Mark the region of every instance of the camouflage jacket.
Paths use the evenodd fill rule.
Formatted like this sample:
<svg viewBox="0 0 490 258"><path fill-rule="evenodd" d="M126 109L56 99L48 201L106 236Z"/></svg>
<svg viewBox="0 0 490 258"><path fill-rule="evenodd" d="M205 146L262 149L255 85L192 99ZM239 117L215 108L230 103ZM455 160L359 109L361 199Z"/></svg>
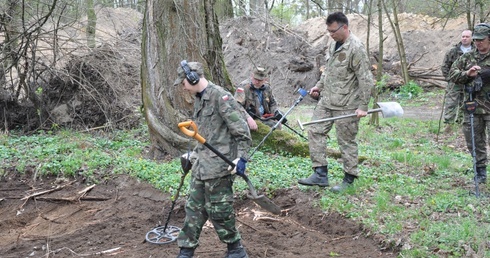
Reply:
<svg viewBox="0 0 490 258"><path fill-rule="evenodd" d="M198 132L206 141L210 145L220 152L231 161L239 157L243 157L248 159L247 153L252 143L249 129L247 123L239 110L240 106L229 92L220 87L210 82L200 97L196 97L194 105L194 113L193 118L198 128ZM227 163L204 145L200 143L193 149L197 158L192 167L192 175L198 179L203 180L218 178L229 174Z"/></svg>
<svg viewBox="0 0 490 258"><path fill-rule="evenodd" d="M449 81L449 73L452 65L462 54L463 56L463 50L462 52L461 47L462 43L460 41L459 43L455 45L447 52L446 52L441 68L442 73L446 80ZM472 49L476 48L475 47L473 43L471 43Z"/></svg>
<svg viewBox="0 0 490 258"><path fill-rule="evenodd" d="M360 109L366 111L368 110L368 104L370 100L371 92L374 86L374 81L373 76L370 70L370 65L367 53L363 44L356 36L351 33L342 46L335 50L336 43L334 40L330 45L326 55L327 63L320 79L316 85L321 91L322 96L318 104L334 110Z"/></svg>
<svg viewBox="0 0 490 258"><path fill-rule="evenodd" d="M490 52L484 55L480 55L479 51L475 49L471 51L464 54L459 58L455 61L451 67L449 75L451 81L457 84L465 85L469 85L473 82L474 78L466 75L466 71L470 69L473 65L479 65L483 69L490 69ZM477 101L479 105L476 110L475 114L490 114L490 83L482 84L482 89L474 93L473 98ZM467 95L466 91L464 95Z"/></svg>
<svg viewBox="0 0 490 258"><path fill-rule="evenodd" d="M235 97L238 102L244 107L246 111L252 110L255 115L253 118L260 118L264 114L273 114L277 109L277 103L273 94L271 86L267 82L258 89L255 89L252 85L250 78L240 83L235 93ZM260 102L259 97L258 91L262 92L263 96L262 102ZM261 114L259 109L262 104L264 110L262 114Z"/></svg>

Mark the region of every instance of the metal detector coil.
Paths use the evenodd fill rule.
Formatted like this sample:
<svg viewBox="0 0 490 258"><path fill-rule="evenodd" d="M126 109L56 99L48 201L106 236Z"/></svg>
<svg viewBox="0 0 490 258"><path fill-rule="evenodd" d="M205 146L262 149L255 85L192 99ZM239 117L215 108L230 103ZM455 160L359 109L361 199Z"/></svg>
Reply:
<svg viewBox="0 0 490 258"><path fill-rule="evenodd" d="M181 228L173 226L159 226L147 232L146 237L146 241L150 243L157 244L167 244L175 241L177 238L181 229Z"/></svg>

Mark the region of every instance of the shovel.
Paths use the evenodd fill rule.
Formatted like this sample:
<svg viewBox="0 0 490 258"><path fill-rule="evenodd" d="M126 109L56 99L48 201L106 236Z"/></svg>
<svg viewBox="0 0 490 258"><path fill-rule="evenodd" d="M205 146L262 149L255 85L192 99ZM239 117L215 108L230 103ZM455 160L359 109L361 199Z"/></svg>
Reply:
<svg viewBox="0 0 490 258"><path fill-rule="evenodd" d="M235 164L220 152L212 146L206 142L206 141L202 136L198 134L197 129L197 125L192 121L185 121L187 122L182 122L178 124L181 131L188 136L192 137L205 146L221 158L233 168L235 167ZM252 200L256 203L261 207L270 212L277 215L281 213L281 209L269 199L263 195L258 195L253 185L246 174L240 175L246 182L248 186L250 193L247 197ZM192 130L189 129L191 126Z"/></svg>
<svg viewBox="0 0 490 258"><path fill-rule="evenodd" d="M377 102L377 106L380 108L369 110L368 109L368 114L377 112L381 112L383 117L385 118L394 117L402 117L404 112L402 108L399 103L395 102ZM308 122L302 123L298 118L298 123L301 129L301 130L305 130L303 126L318 123L337 120L340 119L357 116L356 114L348 114L350 115L345 115L334 117L316 120Z"/></svg>

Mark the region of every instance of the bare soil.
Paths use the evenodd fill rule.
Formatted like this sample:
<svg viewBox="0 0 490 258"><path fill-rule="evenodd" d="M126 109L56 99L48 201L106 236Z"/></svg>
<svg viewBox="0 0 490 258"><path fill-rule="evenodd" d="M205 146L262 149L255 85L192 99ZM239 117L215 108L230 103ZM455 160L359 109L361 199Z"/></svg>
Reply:
<svg viewBox="0 0 490 258"><path fill-rule="evenodd" d="M171 197L146 183L126 175L120 175L105 179L91 188L85 183L83 178L69 179L45 178L34 180L32 174L12 173L0 181L0 257L87 257L104 256L127 257L175 257L179 250L176 242L165 244L155 244L144 241L146 233L155 227L165 225L171 205ZM339 257L396 257L396 252L383 247L374 237L367 237L361 226L335 213L325 213L315 206L317 201L315 191L304 192L296 188L280 190L272 200L283 209L283 215L277 216L266 212L249 199L237 199L235 207L237 218L237 223L250 257L325 257L331 255ZM220 242L210 223L203 228L200 246L196 251L196 257L205 258L223 257L227 246ZM171 214L169 226L182 227L185 214L183 207L186 198L179 198ZM49 189L49 193L41 194Z"/></svg>
<svg viewBox="0 0 490 258"><path fill-rule="evenodd" d="M165 224L171 205L171 196L158 190L146 183L125 175L101 178L99 183L92 186L80 178L36 178L30 170L20 174L16 171L8 171L0 180L0 257L87 257L104 256L127 257L175 257L179 251L176 243L158 245L145 242L145 234L153 228ZM306 191L294 187L277 191L272 200L284 210L282 216L275 216L262 210L249 200L236 197L235 209L237 216L237 223L250 257L396 257L398 252L382 244L382 238L367 232L361 225L338 214L324 212L317 207L317 189L311 188ZM269 68L271 82L281 107L290 107L297 98L295 91L300 87L311 88L317 80L325 46L329 39L322 18L311 19L292 29L272 27L270 31L264 31L265 23L252 17L242 17L222 24L221 29L226 65L235 84L249 77L253 63ZM442 29L432 18L403 14L400 20L408 58L413 67L430 68L439 65L446 50L457 41L465 23L455 19ZM109 107L100 118L112 115L114 121L130 115L127 107L134 107L140 104L141 97L133 92L139 84L138 78L139 53L132 53L129 62L117 66L91 62L102 58L95 55L85 57L79 64L90 64L87 69L104 71L103 75L118 75L129 89L109 85L105 88L109 94L122 93L116 100L124 100ZM82 97L68 91L65 103L74 110L61 109L59 105L53 108L61 113L52 118L59 124L76 123L71 118L76 114L87 114L87 118L80 123L87 128L103 125L108 121L92 121L94 117L90 109L101 103L89 103ZM227 246L220 242L211 225L206 225L201 236L201 246L197 249L196 257L205 258L223 257ZM399 77L396 72L397 55L395 42L386 23L387 33L385 47L386 70L391 71L392 81ZM440 106L406 109L406 116L437 118L441 112ZM170 225L181 227L185 214L183 207L186 198L180 197L171 213ZM366 37L366 17L350 16L351 29L363 41ZM97 25L99 31L121 32L109 26L105 29L102 17L128 17L124 9L117 9L106 15L100 13ZM124 31L139 31L140 14L132 14L133 19L113 19L132 22ZM121 59L119 54L100 47L101 53L110 61ZM124 43L138 49L140 43L137 37L132 37ZM370 46L374 60L377 40L375 35L370 36ZM34 115L18 116L19 124ZM315 105L313 100L305 98L302 105ZM87 78L95 86L99 87L97 78ZM53 103L60 99L60 94L53 94ZM128 67L126 76L121 73L121 67ZM55 93L58 84L50 84ZM19 113L19 108L14 108L12 114ZM116 67L116 73L106 67ZM89 106L82 109L81 103ZM372 26L372 33L378 30Z"/></svg>

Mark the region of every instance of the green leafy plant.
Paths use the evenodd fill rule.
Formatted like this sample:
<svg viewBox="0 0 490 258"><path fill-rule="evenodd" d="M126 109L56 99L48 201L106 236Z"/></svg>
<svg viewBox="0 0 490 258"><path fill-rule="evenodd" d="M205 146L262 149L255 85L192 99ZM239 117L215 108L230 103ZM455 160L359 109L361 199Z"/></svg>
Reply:
<svg viewBox="0 0 490 258"><path fill-rule="evenodd" d="M410 81L406 84L401 86L399 90L399 94L402 95L408 95L412 97L418 97L423 91L422 87L421 87L413 81Z"/></svg>

